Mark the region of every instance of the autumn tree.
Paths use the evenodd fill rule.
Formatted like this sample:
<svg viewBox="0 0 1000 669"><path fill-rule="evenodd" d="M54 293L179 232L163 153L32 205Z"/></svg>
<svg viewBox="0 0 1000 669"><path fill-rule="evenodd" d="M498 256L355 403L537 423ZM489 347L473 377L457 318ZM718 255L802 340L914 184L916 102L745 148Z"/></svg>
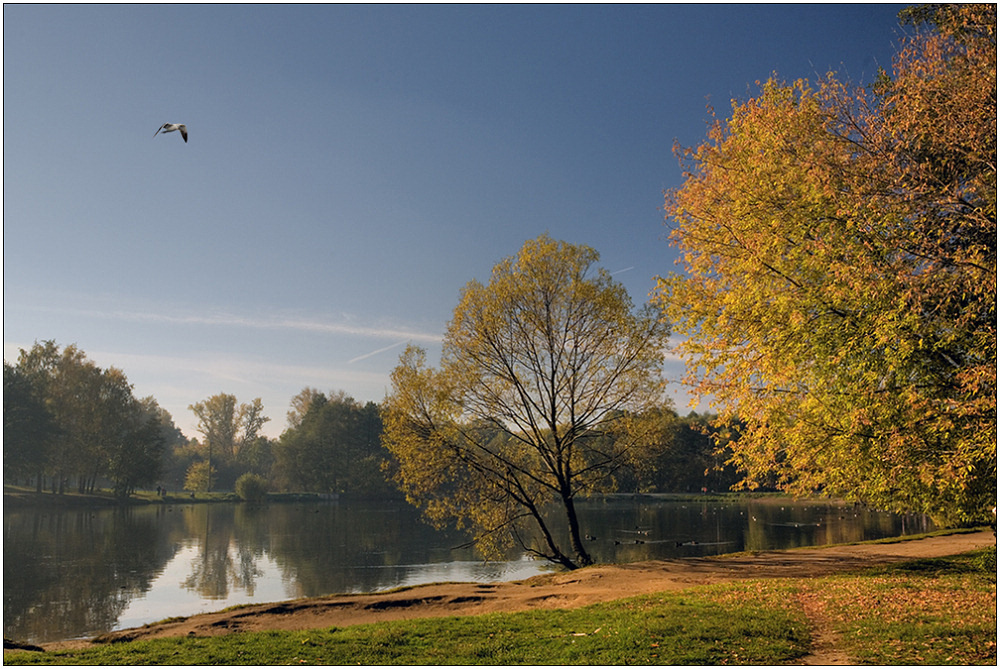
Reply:
<svg viewBox="0 0 1000 669"><path fill-rule="evenodd" d="M260 397L251 402L237 405L237 398L232 394L220 393L188 407L198 419L197 429L204 437L207 466L203 472L214 472L219 463L230 463L239 457L244 449L254 444L264 423L271 420L263 414L263 406ZM197 480L206 481L206 491L210 491L213 480L206 474Z"/></svg>
<svg viewBox="0 0 1000 669"><path fill-rule="evenodd" d="M389 492L390 487L381 470L381 465L388 455L381 446L381 421L378 408L374 403L361 404L342 391L331 393L329 397L317 390L306 388L292 400L288 427L275 445L275 468L289 488L306 491L368 495Z"/></svg>
<svg viewBox="0 0 1000 669"><path fill-rule="evenodd" d="M49 461L49 453L58 434L58 425L55 418L46 405L41 390L23 370L4 362L3 393L3 466L4 480L17 482L21 479L35 478L36 491L41 492L43 476Z"/></svg>
<svg viewBox="0 0 1000 669"><path fill-rule="evenodd" d="M313 387L306 387L290 400L290 410L286 413L288 427L293 429L298 428L314 401L322 397L326 398L321 391Z"/></svg>
<svg viewBox="0 0 1000 669"><path fill-rule="evenodd" d="M53 441L48 448L46 474L52 477L53 491L62 493L74 474L77 478L78 488L81 493L89 486L92 475L97 474L101 463L97 449L100 442L103 412L99 399L102 395L102 370L73 344L62 349L52 340L34 344L31 349L20 351L17 368L30 379L59 428L59 438Z"/></svg>
<svg viewBox="0 0 1000 669"><path fill-rule="evenodd" d="M40 481L43 473L52 476L54 491L63 492L71 477L75 476L78 492L93 492L99 480L109 479L117 495L126 496L139 485L151 483L159 474L166 434L176 430L168 413L162 412L152 399L137 400L123 371L113 367L101 369L73 344L62 349L51 340L20 351L18 363L13 371L30 386L33 400L41 403L44 412L33 414L30 430L46 435L35 446L45 452L43 457L32 458Z"/></svg>
<svg viewBox="0 0 1000 669"><path fill-rule="evenodd" d="M215 467L211 466L208 460L199 460L192 463L187 469L184 480L184 489L193 492L210 491L212 483L217 477L217 471Z"/></svg>
<svg viewBox="0 0 1000 669"><path fill-rule="evenodd" d="M179 430L174 426L169 412L161 409L153 397L147 397L140 400L134 399L121 405L122 413L118 416L115 431L108 435L105 447L107 463L106 475L112 483L113 490L117 496L124 497L133 493L138 487L150 485L158 480L162 472L165 450L178 440Z"/></svg>
<svg viewBox="0 0 1000 669"><path fill-rule="evenodd" d="M823 492L869 502L888 509L925 511L944 523L980 522L996 494L996 6L933 5L905 15L918 28L904 41L892 71L867 89L849 87L831 74L818 83L767 81L755 98L734 105L730 120L714 122L704 145L680 152L686 182L665 197L671 243L679 249L684 272L661 278L655 300L684 341L679 348L688 361L688 380L699 393L712 396L724 419L743 419L733 461L747 472L748 486L773 474L783 488L796 493Z"/></svg>
<svg viewBox="0 0 1000 669"><path fill-rule="evenodd" d="M392 374L392 390L384 405L384 443L398 461L397 480L411 502L423 508L428 519L440 525L452 519L472 531L480 548L488 554L516 542L529 552L571 569L593 562L583 545L576 505L577 497L609 488L613 473L636 455L645 435L630 418L661 400L660 372L668 330L649 309L635 311L626 290L595 264L600 257L592 248L555 241L545 235L527 242L518 254L497 264L487 285L474 280L465 286L444 339L440 370L427 368L423 349L408 347Z"/></svg>

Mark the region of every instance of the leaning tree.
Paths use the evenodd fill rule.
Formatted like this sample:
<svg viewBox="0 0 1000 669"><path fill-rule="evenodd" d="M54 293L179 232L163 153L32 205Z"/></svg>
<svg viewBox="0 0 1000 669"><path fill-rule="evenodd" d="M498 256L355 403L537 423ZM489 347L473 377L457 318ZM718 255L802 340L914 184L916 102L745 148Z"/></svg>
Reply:
<svg viewBox="0 0 1000 669"><path fill-rule="evenodd" d="M592 248L555 241L545 235L527 242L518 254L497 264L487 285L472 280L464 289L444 338L440 370L426 367L424 350L409 346L392 375L392 390L384 405L384 444L397 460L396 478L411 502L423 508L427 517L438 525L453 520L473 533L479 548L489 555L516 543L533 554L572 569L593 562L583 544L576 503L579 496L613 487L613 472L643 454L648 434L637 417L662 401L661 367L669 329L649 308L635 310L625 289L595 264L600 257Z"/></svg>

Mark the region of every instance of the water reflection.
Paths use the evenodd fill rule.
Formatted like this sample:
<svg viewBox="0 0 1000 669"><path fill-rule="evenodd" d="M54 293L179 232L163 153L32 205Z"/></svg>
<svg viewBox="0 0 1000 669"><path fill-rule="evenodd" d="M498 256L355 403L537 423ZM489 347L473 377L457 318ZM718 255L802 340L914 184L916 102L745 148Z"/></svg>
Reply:
<svg viewBox="0 0 1000 669"><path fill-rule="evenodd" d="M231 505L221 508L216 505L186 506L181 513L188 538L197 536L198 540L194 545L200 546L200 556L191 562L191 572L182 583L182 587L192 591L207 599L215 600L228 598L231 588L242 591L253 598L257 578L264 575L257 565L264 553L260 538L254 535L255 526L260 525L247 518L242 507L236 507L234 514Z"/></svg>
<svg viewBox="0 0 1000 669"><path fill-rule="evenodd" d="M95 635L113 629L240 604L346 592L364 592L437 581L488 581L522 579L550 567L513 552L505 562L483 562L468 548L454 548L466 542L463 534L436 531L421 522L416 511L402 503L353 503L245 505L213 504L138 507L95 511L10 510L4 512L4 636L38 642ZM856 541L929 530L926 519L874 512L843 505L762 501L722 503L678 502L620 496L584 503L579 514L591 553L597 562L622 562Z"/></svg>
<svg viewBox="0 0 1000 669"><path fill-rule="evenodd" d="M33 513L4 513L4 627L6 636L16 633L20 638L47 640L62 637L65 630L88 634L112 629L123 611L134 597L147 590L153 576L173 556L173 545L161 532L155 517L148 514L134 514L131 509L78 513L44 511Z"/></svg>
<svg viewBox="0 0 1000 669"><path fill-rule="evenodd" d="M609 497L605 501L588 503L580 515L585 530L592 540L588 548L597 562L622 562L713 555L739 551L757 551L854 542L926 531L932 528L925 516L902 516L848 505L817 502L792 502L776 499L751 500L738 502L658 502L653 498L634 499L622 497Z"/></svg>

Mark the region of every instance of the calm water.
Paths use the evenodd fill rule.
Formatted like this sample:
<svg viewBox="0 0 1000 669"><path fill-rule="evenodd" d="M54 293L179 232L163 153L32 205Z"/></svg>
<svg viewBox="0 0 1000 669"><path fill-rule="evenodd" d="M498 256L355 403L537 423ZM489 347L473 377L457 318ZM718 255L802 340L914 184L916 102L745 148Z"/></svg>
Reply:
<svg viewBox="0 0 1000 669"><path fill-rule="evenodd" d="M503 562L482 562L470 548L456 548L466 541L462 534L437 531L422 523L414 509L400 502L342 502L309 504L275 504L257 508L234 504L199 504L82 511L4 509L4 636L35 643L91 636L166 618L222 609L231 605L346 592L365 592L436 581L490 581L523 579L551 568L514 552ZM929 521L839 505L768 500L732 502L681 502L620 496L584 503L580 511L583 530L594 538L587 545L597 562L622 562L856 541L925 531Z"/></svg>

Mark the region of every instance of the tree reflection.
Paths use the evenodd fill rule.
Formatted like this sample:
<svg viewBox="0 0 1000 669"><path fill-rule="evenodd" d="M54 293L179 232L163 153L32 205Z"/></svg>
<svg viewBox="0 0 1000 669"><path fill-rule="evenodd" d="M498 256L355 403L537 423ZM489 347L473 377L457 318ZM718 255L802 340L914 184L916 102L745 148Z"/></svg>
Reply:
<svg viewBox="0 0 1000 669"><path fill-rule="evenodd" d="M17 511L4 514L4 636L38 642L98 634L113 628L122 612L133 598L147 591L153 578L174 555L174 547L163 532L155 514L140 513L128 507L111 511Z"/></svg>
<svg viewBox="0 0 1000 669"><path fill-rule="evenodd" d="M403 502L282 503L259 507L243 504L193 504L79 512L13 509L4 513L4 634L34 643L99 634L116 628L123 611L139 596L160 607L181 588L204 600L250 601L258 591L272 593L266 586L281 587L279 598L380 590L423 581L503 577L504 566L486 568L471 548L455 549L468 540L460 532L438 532L422 522L417 511ZM590 537L588 546L596 560L607 563L703 556L745 550L767 550L819 544L854 542L928 529L927 519L901 517L852 506L827 503L791 503L787 500L734 502L676 501L623 495L590 500L580 505L581 531ZM176 557L179 577L161 580L151 592L150 586Z"/></svg>
<svg viewBox="0 0 1000 669"><path fill-rule="evenodd" d="M256 579L264 574L257 566L257 560L263 555L263 547L253 540L252 533L237 531L241 527L246 528L245 514L235 514L232 505L205 504L189 506L184 511L185 524L190 536L197 536L200 540L200 555L192 564L192 572L181 585L207 599L226 599L232 589L242 590L252 597L256 586ZM237 523L237 515L242 516L245 522Z"/></svg>

